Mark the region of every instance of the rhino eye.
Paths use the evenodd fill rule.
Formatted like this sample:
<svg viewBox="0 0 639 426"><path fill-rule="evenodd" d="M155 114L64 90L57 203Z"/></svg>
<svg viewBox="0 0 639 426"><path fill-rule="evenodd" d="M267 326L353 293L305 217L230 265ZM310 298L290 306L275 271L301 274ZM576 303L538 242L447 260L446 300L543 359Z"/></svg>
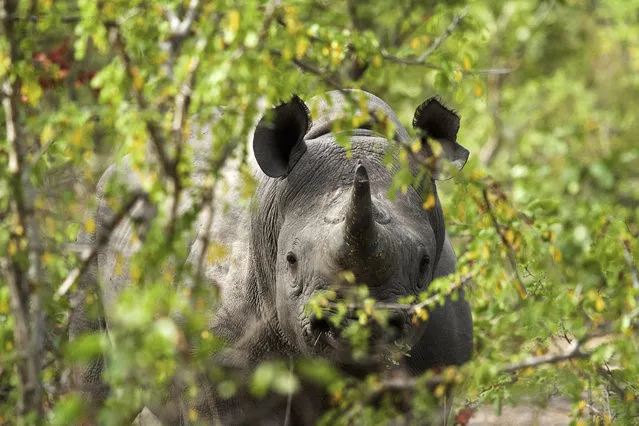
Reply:
<svg viewBox="0 0 639 426"><path fill-rule="evenodd" d="M423 255L420 261L419 268L420 275L423 276L428 272L430 264L430 259L428 255Z"/></svg>
<svg viewBox="0 0 639 426"><path fill-rule="evenodd" d="M286 256L287 263L291 266L295 266L297 263L297 257L292 252L288 252Z"/></svg>

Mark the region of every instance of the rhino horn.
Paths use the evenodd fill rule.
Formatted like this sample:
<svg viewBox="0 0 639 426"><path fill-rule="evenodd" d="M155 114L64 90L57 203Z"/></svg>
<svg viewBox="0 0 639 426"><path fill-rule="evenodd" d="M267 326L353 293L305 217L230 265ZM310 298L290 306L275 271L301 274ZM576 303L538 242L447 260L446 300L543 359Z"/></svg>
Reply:
<svg viewBox="0 0 639 426"><path fill-rule="evenodd" d="M359 161L357 166L349 205L346 213L345 222L344 237L346 245L350 250L360 251L364 253L369 253L375 248L376 238L376 226L371 195L370 184L366 168Z"/></svg>

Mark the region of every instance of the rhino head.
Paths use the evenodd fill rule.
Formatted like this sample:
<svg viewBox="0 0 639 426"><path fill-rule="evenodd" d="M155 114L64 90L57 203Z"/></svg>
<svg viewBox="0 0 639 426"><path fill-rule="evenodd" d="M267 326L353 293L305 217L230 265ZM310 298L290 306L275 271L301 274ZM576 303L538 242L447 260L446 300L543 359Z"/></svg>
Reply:
<svg viewBox="0 0 639 426"><path fill-rule="evenodd" d="M384 302L395 302L399 297L421 293L436 276L453 271L437 271L446 237L441 207L438 200L432 208L425 210L422 194L430 192L436 196L434 180L428 176L423 183L429 188L410 188L391 200L388 196L390 186L398 167L397 158L390 167L385 162L386 153L400 142L411 143L410 138L390 108L378 98L365 92L330 92L328 101L320 100L313 110L320 113L312 124L308 107L297 97L275 108L261 120L255 132L253 146L258 165L265 175L258 188L256 209L251 226L251 247L256 297L260 299L259 308L265 318L269 318L280 337L291 350L307 355L336 356L344 346L337 332L328 321L316 318L305 310L307 303L319 291L337 287L338 293L350 284L338 278L343 271L352 271L357 282L368 286L371 297ZM455 142L460 119L435 99L429 99L417 109L413 123L426 143L427 137L437 140L442 146L441 158L461 169L468 158L468 151ZM344 115L348 96L364 97L371 114L381 112L395 124L395 137L390 140L376 131L370 122L345 132L351 146L350 155L338 144L331 130L332 123ZM412 327L406 313L397 312L390 317L391 333L395 337L408 335ZM418 165L413 163L413 172L418 173Z"/></svg>

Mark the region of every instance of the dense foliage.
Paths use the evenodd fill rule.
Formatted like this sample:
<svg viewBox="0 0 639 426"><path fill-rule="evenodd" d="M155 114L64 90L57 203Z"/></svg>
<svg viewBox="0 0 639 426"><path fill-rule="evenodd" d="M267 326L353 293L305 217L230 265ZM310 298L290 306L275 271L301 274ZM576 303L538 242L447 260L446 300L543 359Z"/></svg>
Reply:
<svg viewBox="0 0 639 426"><path fill-rule="evenodd" d="M233 394L239 385L210 363L208 356L223 344L207 331L206 319L217 294L200 285L178 290L174 284L197 272L184 267L189 228L199 210L216 206L211 191L223 163L231 156L243 158L253 125L265 105L275 105L295 93L306 99L332 88L361 87L389 102L409 129L414 108L426 97L437 93L463 116L459 141L473 152L468 165L456 178L439 184L450 234L459 258L458 274L435 282L419 300L407 300L417 321L427 321L428 311L443 295L465 286L475 321L475 353L472 362L458 369L430 372L423 378L372 376L362 381L344 378L325 363L290 365L267 362L255 371L249 384L254 395L294 392L304 378L327 386L336 407L323 421L341 424L380 424L399 414L384 392L406 390L414 415L429 412L450 383L455 383L457 423L465 423L472 412L459 409L486 404L543 404L553 395L569 396L576 424L636 424L639 420L639 279L637 269L639 225L639 111L635 107L639 94L639 4L636 0L584 1L579 0L466 2L328 2L84 1L0 1L0 75L3 99L0 162L0 424L75 424L88 415L82 399L68 388L70 365L102 354L108 362L105 378L113 390L97 420L105 424L121 424L162 391L176 373L190 379L204 371L213 379L221 396ZM79 230L93 231L94 186L107 165L127 154L159 212L129 270L134 284L120 296L108 336L97 333L69 343L66 332L76 284L94 250L73 244ZM191 129L216 117L209 173L203 184L194 189L188 179L193 153L183 141ZM347 332L357 344L369 321L383 320L384 307L374 304L363 289L356 295L361 321ZM188 213L176 218L172 199L186 189L203 194ZM110 188L109 195L116 212L130 204L121 188ZM411 174L401 171L391 191L401 191L412 182ZM223 248L211 242L206 261L214 262L224 256ZM244 161L240 161L246 190L246 203L254 184ZM319 310L332 303L330 294L309 308ZM91 295L82 302L98 307L101 302Z"/></svg>

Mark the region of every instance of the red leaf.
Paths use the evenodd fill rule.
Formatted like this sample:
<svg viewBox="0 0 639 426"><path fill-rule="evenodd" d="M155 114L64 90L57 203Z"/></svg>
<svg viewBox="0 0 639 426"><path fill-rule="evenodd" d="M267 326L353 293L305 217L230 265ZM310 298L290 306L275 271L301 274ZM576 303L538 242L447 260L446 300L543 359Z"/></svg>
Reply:
<svg viewBox="0 0 639 426"><path fill-rule="evenodd" d="M467 425L470 421L475 412L476 411L472 408L463 408L456 414L455 419L455 425L459 425L463 426Z"/></svg>

